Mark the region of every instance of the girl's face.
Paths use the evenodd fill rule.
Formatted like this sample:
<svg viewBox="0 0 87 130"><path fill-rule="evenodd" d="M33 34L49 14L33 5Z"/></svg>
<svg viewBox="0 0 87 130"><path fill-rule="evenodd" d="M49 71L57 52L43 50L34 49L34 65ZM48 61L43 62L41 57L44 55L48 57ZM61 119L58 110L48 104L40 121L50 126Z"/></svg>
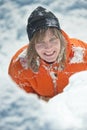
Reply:
<svg viewBox="0 0 87 130"><path fill-rule="evenodd" d="M46 31L44 38L43 36L43 39L39 40L35 45L36 52L37 52L40 57L40 58L49 63L54 62L55 62L59 54L60 50L60 40L54 35L53 34L49 29Z"/></svg>

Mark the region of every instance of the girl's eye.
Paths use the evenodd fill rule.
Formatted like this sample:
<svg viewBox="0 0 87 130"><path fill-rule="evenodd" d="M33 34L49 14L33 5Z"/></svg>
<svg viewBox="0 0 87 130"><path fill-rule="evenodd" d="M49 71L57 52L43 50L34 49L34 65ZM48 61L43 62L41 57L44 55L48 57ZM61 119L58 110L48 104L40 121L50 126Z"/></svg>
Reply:
<svg viewBox="0 0 87 130"><path fill-rule="evenodd" d="M41 42L37 44L41 45L44 44L42 43L44 42Z"/></svg>
<svg viewBox="0 0 87 130"><path fill-rule="evenodd" d="M45 42L41 41L36 44L45 44L43 43Z"/></svg>
<svg viewBox="0 0 87 130"><path fill-rule="evenodd" d="M49 41L52 42L56 42L57 38L53 38Z"/></svg>
<svg viewBox="0 0 87 130"><path fill-rule="evenodd" d="M36 44L37 48L40 49L38 48L43 48L44 46L44 44L40 42Z"/></svg>

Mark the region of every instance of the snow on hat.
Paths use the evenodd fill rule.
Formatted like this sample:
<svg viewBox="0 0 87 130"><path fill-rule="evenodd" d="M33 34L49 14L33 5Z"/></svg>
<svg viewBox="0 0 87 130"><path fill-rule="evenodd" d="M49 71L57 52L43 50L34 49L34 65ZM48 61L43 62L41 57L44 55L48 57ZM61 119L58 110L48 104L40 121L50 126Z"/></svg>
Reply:
<svg viewBox="0 0 87 130"><path fill-rule="evenodd" d="M52 27L56 27L59 31L60 29L60 27L59 22L57 18L52 12L47 10L44 8L40 6L38 7L33 11L28 19L27 30L27 32L29 40L31 40L31 38L32 38L34 33L42 28Z"/></svg>

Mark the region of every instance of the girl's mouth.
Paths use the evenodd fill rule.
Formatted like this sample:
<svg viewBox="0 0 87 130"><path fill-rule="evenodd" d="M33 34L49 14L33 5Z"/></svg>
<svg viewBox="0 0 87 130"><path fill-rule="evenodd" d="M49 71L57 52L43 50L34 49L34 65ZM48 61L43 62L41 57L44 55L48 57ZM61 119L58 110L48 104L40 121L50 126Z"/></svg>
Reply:
<svg viewBox="0 0 87 130"><path fill-rule="evenodd" d="M44 55L49 56L50 56L54 55L55 51L51 52L45 52Z"/></svg>

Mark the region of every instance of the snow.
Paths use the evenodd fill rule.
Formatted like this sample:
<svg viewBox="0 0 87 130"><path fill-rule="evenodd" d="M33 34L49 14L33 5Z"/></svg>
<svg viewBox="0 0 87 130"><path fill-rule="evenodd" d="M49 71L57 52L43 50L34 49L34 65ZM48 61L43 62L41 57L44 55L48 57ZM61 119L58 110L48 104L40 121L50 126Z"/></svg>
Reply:
<svg viewBox="0 0 87 130"><path fill-rule="evenodd" d="M87 115L86 117L87 113L87 78L86 80L87 75L87 71L85 71L77 73L70 77L69 84L64 90L64 92L56 96L52 99L49 101L48 106L47 116L48 116L50 112L50 119L52 118L53 120L57 120L57 123L53 123L56 128L65 129L72 129L72 128L77 130L79 129L86 130L87 128L86 122L87 120Z"/></svg>
<svg viewBox="0 0 87 130"><path fill-rule="evenodd" d="M84 62L84 53L85 49L81 47L73 47L72 49L74 53L74 55L72 59L71 58L70 63L79 63Z"/></svg>
<svg viewBox="0 0 87 130"><path fill-rule="evenodd" d="M28 0L23 1L19 0L14 0L16 1L11 0L7 1L8 0L2 0L4 1L0 1L0 130L59 130L86 130L87 128L87 81L86 76L87 78L87 71L80 72L74 75L70 78L69 84L64 90L64 92L56 96L47 103L46 102L41 100L35 95L31 94L27 94L22 90L12 81L8 75L8 68L11 58L19 48L23 46L28 43L28 40L26 32L26 27L27 19L31 12L39 5L41 5L45 7L49 10L49 9L54 11L54 12L58 17L60 22L61 28L69 34L69 36L77 38L87 42L87 11L86 6L87 8L87 2L84 0L79 1L77 0L66 0L68 1L54 0L56 1L49 0L49 2L45 1L38 0L32 2Z"/></svg>

